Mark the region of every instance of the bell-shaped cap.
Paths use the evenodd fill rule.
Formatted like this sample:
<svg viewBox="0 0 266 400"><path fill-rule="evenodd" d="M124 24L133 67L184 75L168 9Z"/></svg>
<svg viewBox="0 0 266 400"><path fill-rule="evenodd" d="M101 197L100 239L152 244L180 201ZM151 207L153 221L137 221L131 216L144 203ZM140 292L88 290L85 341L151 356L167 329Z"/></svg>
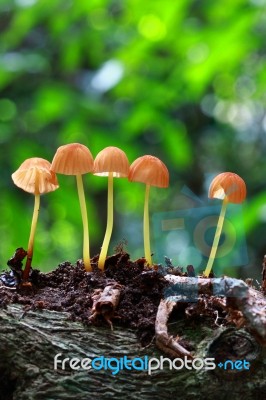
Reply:
<svg viewBox="0 0 266 400"><path fill-rule="evenodd" d="M145 155L138 158L131 164L128 178L130 182L131 181L141 182L149 185L164 188L168 187L169 183L169 173L167 168L161 160L154 156L149 155Z"/></svg>
<svg viewBox="0 0 266 400"><path fill-rule="evenodd" d="M84 145L77 143L73 143L61 146L57 150L52 161L51 169L55 172L60 174L69 175L80 175L91 172L93 169L93 158L91 153L89 149Z"/></svg>
<svg viewBox="0 0 266 400"><path fill-rule="evenodd" d="M241 177L234 173L230 172L225 172L216 176L212 181L209 188L209 192L208 197L211 198L226 199L230 203L241 203L245 200L246 196L246 185L244 181Z"/></svg>
<svg viewBox="0 0 266 400"><path fill-rule="evenodd" d="M125 153L120 149L116 147L111 146L105 148L98 153L94 161L94 169L93 171L94 175L103 176L108 176L112 172L114 177L127 177L129 172L129 162Z"/></svg>
<svg viewBox="0 0 266 400"><path fill-rule="evenodd" d="M50 170L51 166L50 162L42 158L30 158L24 161L20 166L17 171L12 174L12 179L16 186L20 187L20 188L29 193L35 194L42 194L50 192L55 190L59 187L56 176L54 172Z"/></svg>

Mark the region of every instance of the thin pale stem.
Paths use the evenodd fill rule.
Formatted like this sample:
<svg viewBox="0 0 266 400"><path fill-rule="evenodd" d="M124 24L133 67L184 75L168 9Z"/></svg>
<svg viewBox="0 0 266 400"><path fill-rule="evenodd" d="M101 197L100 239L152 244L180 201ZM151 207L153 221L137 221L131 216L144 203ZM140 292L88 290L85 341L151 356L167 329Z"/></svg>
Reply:
<svg viewBox="0 0 266 400"><path fill-rule="evenodd" d="M204 272L204 276L208 277L211 271L216 254L218 247L221 234L224 221L225 214L228 202L226 197L223 201L222 206L220 213L214 238L209 258L206 268Z"/></svg>
<svg viewBox="0 0 266 400"><path fill-rule="evenodd" d="M23 272L23 280L26 281L28 280L30 272L33 255L34 240L36 229L39 212L40 204L40 194L36 194L35 197L34 208L33 212L31 228L27 252L27 258L25 268Z"/></svg>
<svg viewBox="0 0 266 400"><path fill-rule="evenodd" d="M100 254L98 264L99 269L104 269L104 266L107 254L110 241L113 228L113 174L111 171L108 176L108 194L107 215L107 225L105 235Z"/></svg>
<svg viewBox="0 0 266 400"><path fill-rule="evenodd" d="M89 234L88 221L86 204L83 184L82 175L76 175L78 194L79 198L81 213L83 225L83 258L84 266L86 271L91 271L90 254L89 238Z"/></svg>
<svg viewBox="0 0 266 400"><path fill-rule="evenodd" d="M147 264L151 266L152 264L151 254L150 245L150 238L149 219L149 201L150 185L146 185L145 195L144 210L143 230L144 242L144 249L145 257Z"/></svg>

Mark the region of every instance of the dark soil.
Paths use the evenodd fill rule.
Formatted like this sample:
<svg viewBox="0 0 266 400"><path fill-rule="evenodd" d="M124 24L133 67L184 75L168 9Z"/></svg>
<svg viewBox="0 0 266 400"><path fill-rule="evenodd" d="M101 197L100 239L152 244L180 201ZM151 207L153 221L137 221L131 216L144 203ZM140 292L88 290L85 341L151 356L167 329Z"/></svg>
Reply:
<svg viewBox="0 0 266 400"><path fill-rule="evenodd" d="M34 268L31 272L30 279L31 285L23 286L19 281L19 273L22 267L21 259L17 263L13 256L8 263L12 270L3 273L0 277L0 307L4 307L11 302L25 305L25 312L30 309L46 309L70 313L72 319L87 325L92 323L89 319L91 315L92 297L95 289L104 289L106 285L115 281L122 285L121 294L119 304L112 319L113 323L136 329L140 340L143 345L147 345L152 339L154 335L154 325L158 306L162 297L166 284L162 274L155 270L144 266L146 260L140 259L134 262L130 260L127 253L122 252L107 258L104 273L97 269L98 256L91 260L95 267L93 272L86 272L80 260L74 265L67 261L60 264L54 271L47 273L42 273ZM93 320L93 324L106 325L106 321L100 316Z"/></svg>
<svg viewBox="0 0 266 400"><path fill-rule="evenodd" d="M163 277L165 273L173 273L177 275L194 276L194 270L191 265L187 267L187 272L183 273L182 268L172 266L170 260L166 258L166 267L156 266L149 268L145 266L145 259L142 258L131 262L129 255L122 251L106 259L104 273L97 268L98 256L92 259L93 272L86 272L80 259L74 266L68 261L61 263L54 271L47 273L43 273L36 269L32 269L29 280L30 285L21 284L22 268L22 261L26 253L23 249L17 249L15 255L7 262L12 271L6 271L0 275L0 307L5 307L10 303L18 303L24 305L25 312L31 309L45 309L70 313L72 320L81 322L86 325L94 324L108 326L107 322L101 314L91 320L93 301L93 295L97 289L104 289L107 285L115 282L121 285L121 293L119 303L112 318L113 324L136 329L141 344L146 346L154 339L156 314L160 301L164 296L164 292L168 284ZM197 323L200 314L215 321L215 311L211 304L206 308L204 299L200 299L196 304L179 304L178 312ZM223 310L219 310L221 322L225 322L225 314Z"/></svg>

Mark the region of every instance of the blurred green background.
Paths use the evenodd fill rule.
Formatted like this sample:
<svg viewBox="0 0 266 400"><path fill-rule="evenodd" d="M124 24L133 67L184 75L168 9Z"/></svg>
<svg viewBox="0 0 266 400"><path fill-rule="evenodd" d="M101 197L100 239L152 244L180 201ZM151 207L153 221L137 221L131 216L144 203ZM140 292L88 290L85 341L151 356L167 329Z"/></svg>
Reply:
<svg viewBox="0 0 266 400"><path fill-rule="evenodd" d="M170 186L167 190L154 188L151 192L150 214L193 207L195 201L181 192L184 185L207 205L208 184L213 176L224 171L236 172L247 182L248 196L243 208L249 259L248 265L237 269L227 268L226 272L243 277L250 276L260 280L261 264L266 248L266 156L266 115L265 111L266 91L266 0L177 1L107 0L0 0L0 147L1 179L0 212L0 267L6 269L6 262L17 247L27 247L34 197L14 186L10 176L27 157L42 157L51 161L58 146L77 141L88 146L94 156L106 146L117 146L125 151L130 162L145 154L152 154L163 160L170 172ZM82 230L75 178L59 175L60 189L41 198L41 207L36 235L33 265L45 270L51 269L64 260L75 261L81 257L82 241ZM130 184L124 179L115 179L115 220L110 255L120 240L128 240L127 249L133 258L143 257L142 240L142 215L144 188L143 184ZM87 174L84 178L90 224L91 254L99 252L105 229L107 180ZM156 257L156 248L152 247Z"/></svg>

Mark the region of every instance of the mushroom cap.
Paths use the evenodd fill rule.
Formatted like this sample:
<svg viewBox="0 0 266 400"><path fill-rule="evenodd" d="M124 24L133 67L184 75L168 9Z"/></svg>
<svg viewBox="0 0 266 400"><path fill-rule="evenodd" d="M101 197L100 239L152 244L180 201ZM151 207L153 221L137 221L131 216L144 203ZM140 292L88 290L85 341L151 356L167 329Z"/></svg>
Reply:
<svg viewBox="0 0 266 400"><path fill-rule="evenodd" d="M16 186L20 187L20 188L29 193L35 194L42 194L50 192L55 190L59 187L56 176L54 172L50 170L51 166L50 162L42 158L30 158L24 161L16 171L12 175L12 179Z"/></svg>
<svg viewBox="0 0 266 400"><path fill-rule="evenodd" d="M81 175L93 171L93 159L92 155L90 151L86 146L79 143L72 143L66 145L60 146L57 150L52 161L51 169L55 172L60 174L69 175Z"/></svg>
<svg viewBox="0 0 266 400"><path fill-rule="evenodd" d="M111 146L105 148L98 153L94 161L94 175L101 176L108 176L111 171L114 177L127 177L129 172L129 162L125 153L120 149L116 147Z"/></svg>
<svg viewBox="0 0 266 400"><path fill-rule="evenodd" d="M140 182L154 186L164 188L168 187L169 183L169 173L167 168L161 160L154 156L149 155L145 155L136 159L131 165L128 177L129 181L133 181Z"/></svg>
<svg viewBox="0 0 266 400"><path fill-rule="evenodd" d="M211 198L215 198L222 199L226 198L228 202L233 203L241 203L245 200L246 196L246 185L244 181L241 177L234 173L230 172L225 172L216 176L212 181L209 188L209 192L208 197Z"/></svg>

